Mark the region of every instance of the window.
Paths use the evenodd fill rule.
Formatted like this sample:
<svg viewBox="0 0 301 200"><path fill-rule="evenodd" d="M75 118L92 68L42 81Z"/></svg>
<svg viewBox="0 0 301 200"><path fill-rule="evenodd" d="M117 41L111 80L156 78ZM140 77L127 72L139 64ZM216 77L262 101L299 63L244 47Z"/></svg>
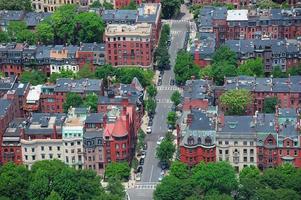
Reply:
<svg viewBox="0 0 301 200"><path fill-rule="evenodd" d="M291 154L290 153L290 150L287 150L287 155Z"/></svg>
<svg viewBox="0 0 301 200"><path fill-rule="evenodd" d="M225 150L225 154L228 155L229 151L230 150Z"/></svg>
<svg viewBox="0 0 301 200"><path fill-rule="evenodd" d="M117 149L119 149L119 144L116 144L115 147Z"/></svg>
<svg viewBox="0 0 301 200"><path fill-rule="evenodd" d="M219 145L222 145L222 141L219 141Z"/></svg>
<svg viewBox="0 0 301 200"><path fill-rule="evenodd" d="M74 144L75 143L71 142L71 146L74 146Z"/></svg>
<svg viewBox="0 0 301 200"><path fill-rule="evenodd" d="M250 162L254 162L254 157L250 157Z"/></svg>
<svg viewBox="0 0 301 200"><path fill-rule="evenodd" d="M32 160L35 160L35 155L33 155L32 158Z"/></svg>
<svg viewBox="0 0 301 200"><path fill-rule="evenodd" d="M243 149L243 153L246 154L247 154L247 149Z"/></svg>
<svg viewBox="0 0 301 200"><path fill-rule="evenodd" d="M66 159L66 163L69 163L69 159L67 155L65 158Z"/></svg>
<svg viewBox="0 0 301 200"><path fill-rule="evenodd" d="M243 145L247 146L245 145L247 145L247 141L243 141Z"/></svg>
<svg viewBox="0 0 301 200"><path fill-rule="evenodd" d="M298 151L296 150L294 150L294 155L297 156L298 155Z"/></svg>
<svg viewBox="0 0 301 200"><path fill-rule="evenodd" d="M49 151L52 151L52 146L49 146Z"/></svg>
<svg viewBox="0 0 301 200"><path fill-rule="evenodd" d="M53 154L49 154L49 159L52 159L53 158Z"/></svg>
<svg viewBox="0 0 301 200"><path fill-rule="evenodd" d="M24 151L27 152L27 148L24 148Z"/></svg>
<svg viewBox="0 0 301 200"><path fill-rule="evenodd" d="M41 158L44 159L45 159L45 154L41 154Z"/></svg>
<svg viewBox="0 0 301 200"><path fill-rule="evenodd" d="M223 154L223 151L221 150L219 150L219 154Z"/></svg>
<svg viewBox="0 0 301 200"><path fill-rule="evenodd" d="M244 157L244 162L247 162L247 157Z"/></svg>
<svg viewBox="0 0 301 200"><path fill-rule="evenodd" d="M282 150L281 151L280 149L279 154L282 155Z"/></svg>
<svg viewBox="0 0 301 200"><path fill-rule="evenodd" d="M229 145L229 141L225 141L225 145Z"/></svg>
<svg viewBox="0 0 301 200"><path fill-rule="evenodd" d="M60 151L60 147L58 145L57 147L57 151Z"/></svg>
<svg viewBox="0 0 301 200"><path fill-rule="evenodd" d="M25 160L28 160L28 156L26 154L25 156Z"/></svg>
<svg viewBox="0 0 301 200"><path fill-rule="evenodd" d="M238 141L234 141L234 145L238 145Z"/></svg>
<svg viewBox="0 0 301 200"><path fill-rule="evenodd" d="M71 153L74 153L76 151L73 149L71 149Z"/></svg>
<svg viewBox="0 0 301 200"><path fill-rule="evenodd" d="M290 146L290 142L288 140L286 143L287 148L288 147Z"/></svg>
<svg viewBox="0 0 301 200"><path fill-rule="evenodd" d="M254 144L254 142L252 141L250 141L250 146L253 146Z"/></svg>
<svg viewBox="0 0 301 200"><path fill-rule="evenodd" d="M124 149L126 148L126 144L124 142L122 145L123 150Z"/></svg>
<svg viewBox="0 0 301 200"><path fill-rule="evenodd" d="M254 149L250 149L250 154L254 154Z"/></svg>
<svg viewBox="0 0 301 200"><path fill-rule="evenodd" d="M79 141L77 141L77 145L81 145L81 142ZM80 135L79 134L79 136L80 136Z"/></svg>
<svg viewBox="0 0 301 200"><path fill-rule="evenodd" d="M61 154L57 154L57 157L60 158L61 158Z"/></svg>
<svg viewBox="0 0 301 200"><path fill-rule="evenodd" d="M44 146L41 146L41 151L44 151Z"/></svg>
<svg viewBox="0 0 301 200"><path fill-rule="evenodd" d="M32 148L32 152L35 152L35 148Z"/></svg>
<svg viewBox="0 0 301 200"><path fill-rule="evenodd" d="M68 153L68 149L65 149L65 153Z"/></svg>

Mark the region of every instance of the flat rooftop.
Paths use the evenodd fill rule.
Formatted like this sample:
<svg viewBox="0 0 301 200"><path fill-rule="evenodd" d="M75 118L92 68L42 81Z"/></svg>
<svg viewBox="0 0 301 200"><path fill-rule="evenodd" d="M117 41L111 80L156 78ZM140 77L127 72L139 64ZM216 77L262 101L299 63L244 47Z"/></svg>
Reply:
<svg viewBox="0 0 301 200"><path fill-rule="evenodd" d="M116 24L112 24L108 25L105 31L105 34L108 36L130 36L135 35L146 36L150 36L151 32L151 25L146 23L141 23L143 24L132 25Z"/></svg>
<svg viewBox="0 0 301 200"><path fill-rule="evenodd" d="M247 21L248 19L248 10L228 10L227 13L227 21Z"/></svg>

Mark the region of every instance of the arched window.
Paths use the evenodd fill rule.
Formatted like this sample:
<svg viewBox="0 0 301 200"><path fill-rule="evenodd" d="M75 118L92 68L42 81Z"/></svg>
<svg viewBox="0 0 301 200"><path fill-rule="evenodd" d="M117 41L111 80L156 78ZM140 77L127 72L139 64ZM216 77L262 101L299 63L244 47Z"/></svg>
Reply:
<svg viewBox="0 0 301 200"><path fill-rule="evenodd" d="M188 141L188 145L194 145L194 138L191 136L189 136Z"/></svg>
<svg viewBox="0 0 301 200"><path fill-rule="evenodd" d="M199 136L197 141L199 145L200 143L201 145L202 141L201 136L200 138Z"/></svg>

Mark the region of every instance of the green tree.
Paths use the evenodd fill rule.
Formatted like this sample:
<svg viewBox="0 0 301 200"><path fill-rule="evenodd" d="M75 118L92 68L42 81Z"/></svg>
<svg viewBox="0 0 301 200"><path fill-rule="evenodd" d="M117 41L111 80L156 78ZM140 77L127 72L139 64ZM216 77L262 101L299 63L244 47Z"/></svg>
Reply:
<svg viewBox="0 0 301 200"><path fill-rule="evenodd" d="M96 68L95 75L98 79L104 79L110 76L115 76L116 71L115 69L117 68L114 68L110 65L102 65L104 66L100 66Z"/></svg>
<svg viewBox="0 0 301 200"><path fill-rule="evenodd" d="M275 66L272 72L273 77L276 78L285 78L287 76L286 73L282 72L282 69L281 71L280 66L276 66L276 68Z"/></svg>
<svg viewBox="0 0 301 200"><path fill-rule="evenodd" d="M106 10L110 10L114 9L114 5L106 1L104 1L103 6L105 9Z"/></svg>
<svg viewBox="0 0 301 200"><path fill-rule="evenodd" d="M120 68L116 69L115 74L118 81L122 83L127 84L131 83L134 78L136 77L144 88L152 84L152 80L154 75L153 71L149 70L144 70L140 68L126 67L122 68Z"/></svg>
<svg viewBox="0 0 301 200"><path fill-rule="evenodd" d="M301 75L301 65L299 65L297 66L291 67L287 69L287 74L291 75L292 76L297 75Z"/></svg>
<svg viewBox="0 0 301 200"><path fill-rule="evenodd" d="M250 59L248 60L244 63L239 66L238 70L238 74L241 75L253 76L256 75L258 77L262 77L264 74L264 67L263 63L262 58L258 58L254 59Z"/></svg>
<svg viewBox="0 0 301 200"><path fill-rule="evenodd" d="M214 80L217 85L223 85L224 81L224 77L232 77L237 75L237 70L235 66L230 64L226 62L222 62L224 63L214 63L212 66L212 70L213 78Z"/></svg>
<svg viewBox="0 0 301 200"><path fill-rule="evenodd" d="M244 89L239 89L237 90L230 90L226 92L220 96L220 102L222 106L226 108L226 113L230 115L242 115L246 112L247 108L251 103L252 102L252 98L250 92Z"/></svg>
<svg viewBox="0 0 301 200"><path fill-rule="evenodd" d="M45 44L52 44L54 41L54 33L51 25L47 20L38 24L36 28L36 32L37 40L42 43Z"/></svg>
<svg viewBox="0 0 301 200"><path fill-rule="evenodd" d="M279 103L279 99L278 101L277 97L265 97L264 99L264 103L263 112L266 113L275 113L275 109L277 104Z"/></svg>
<svg viewBox="0 0 301 200"><path fill-rule="evenodd" d="M211 163L205 164L206 163L201 163L194 168L192 178L193 181L204 190L205 194L209 193L213 191L218 191L221 193L230 195L232 191L236 190L238 186L238 181L237 183L235 172L233 168L229 163L223 162L219 162L215 163Z"/></svg>
<svg viewBox="0 0 301 200"><path fill-rule="evenodd" d="M77 73L78 78L94 78L94 73L91 71L90 66L86 64L86 65L83 66Z"/></svg>
<svg viewBox="0 0 301 200"><path fill-rule="evenodd" d="M100 2L99 1L95 1L89 6L92 8L101 8L102 6Z"/></svg>
<svg viewBox="0 0 301 200"><path fill-rule="evenodd" d="M222 200L220 199L225 200L233 200L233 199L230 195L224 194L214 193L212 194L206 195L204 199L205 200Z"/></svg>
<svg viewBox="0 0 301 200"><path fill-rule="evenodd" d="M167 118L167 124L171 125L171 126L175 127L176 121L177 119L176 112L169 112Z"/></svg>
<svg viewBox="0 0 301 200"><path fill-rule="evenodd" d="M76 94L77 93L69 92L71 93L67 93L67 96L65 102L63 104L63 108L65 113L67 113L69 108L72 106L73 107L79 107L83 105L83 101L80 95Z"/></svg>
<svg viewBox="0 0 301 200"><path fill-rule="evenodd" d="M145 103L145 108L148 113L155 113L156 108L157 104L155 100L152 98L150 98L146 100Z"/></svg>
<svg viewBox="0 0 301 200"><path fill-rule="evenodd" d="M172 18L172 17L177 15L179 13L181 4L183 2L180 0L161 0L162 8L162 15L164 19L168 19Z"/></svg>
<svg viewBox="0 0 301 200"><path fill-rule="evenodd" d="M237 58L235 52L234 52L228 47L224 45L222 45L216 50L212 58L213 64L219 64L225 62L226 62L231 65L236 66L237 64Z"/></svg>
<svg viewBox="0 0 301 200"><path fill-rule="evenodd" d="M105 173L105 177L109 179L114 178L120 180L128 180L128 179L130 175L130 168L128 163L126 162L112 162L114 163L109 163L106 168Z"/></svg>
<svg viewBox="0 0 301 200"><path fill-rule="evenodd" d="M4 0L0 0L0 10L19 10L32 11L31 0L9 0L11 1Z"/></svg>
<svg viewBox="0 0 301 200"><path fill-rule="evenodd" d="M256 2L256 6L259 8L263 9L276 8L281 8L281 4L275 3L274 1L270 0L259 0Z"/></svg>
<svg viewBox="0 0 301 200"><path fill-rule="evenodd" d="M93 112L97 112L98 96L94 93L90 93L92 94L88 94L85 98L83 102L83 103L86 107L90 107L91 111Z"/></svg>
<svg viewBox="0 0 301 200"><path fill-rule="evenodd" d="M28 30L25 22L23 21L10 21L7 29L9 38L10 38L10 41L22 43L20 42L26 42L30 44L34 44L36 40L34 33Z"/></svg>
<svg viewBox="0 0 301 200"><path fill-rule="evenodd" d="M148 97L154 98L157 94L157 88L153 85L151 85L147 87L147 94L150 96Z"/></svg>
<svg viewBox="0 0 301 200"><path fill-rule="evenodd" d="M191 54L188 52L181 50L183 51L179 51L177 55L176 62L174 69L176 82L179 84L183 84L188 80L190 80L193 75L196 79L199 78L200 74L200 70L196 64L194 64L193 58Z"/></svg>
<svg viewBox="0 0 301 200"><path fill-rule="evenodd" d="M156 156L161 162L165 162L170 163L168 162L172 159L174 152L175 154L175 146L172 141L164 139L163 140L160 145L157 146L156 151Z"/></svg>
<svg viewBox="0 0 301 200"><path fill-rule="evenodd" d="M190 174L190 170L189 172L188 167L186 164L179 161L174 161L171 166L170 171L170 175L177 177L179 179L185 179L189 178Z"/></svg>
<svg viewBox="0 0 301 200"><path fill-rule="evenodd" d="M256 199L256 191L263 187L263 186L260 182L260 172L258 168L254 166L249 166L251 167L246 167L240 172L239 176L239 180L240 186L238 190L238 195L239 193L238 199L243 200L252 199Z"/></svg>
<svg viewBox="0 0 301 200"><path fill-rule="evenodd" d="M95 13L87 12L83 12L76 15L75 20L75 33L77 34L73 34L77 37L77 39L74 43L85 42L91 43L94 42L101 42L103 37L104 29L104 23L101 17Z"/></svg>
<svg viewBox="0 0 301 200"><path fill-rule="evenodd" d="M117 199L124 199L125 195L125 189L120 180L115 178L112 178L108 180L108 185L106 189L111 195L112 196Z"/></svg>
<svg viewBox="0 0 301 200"><path fill-rule="evenodd" d="M51 74L49 78L49 82L54 83L55 83L57 79L62 78L77 78L77 76L73 71L69 70L61 70L61 71L57 73L55 72Z"/></svg>
<svg viewBox="0 0 301 200"><path fill-rule="evenodd" d="M173 105L177 106L181 103L181 99L182 99L181 95L179 91L174 91L176 92L173 92L171 96L171 101L175 104Z"/></svg>
<svg viewBox="0 0 301 200"><path fill-rule="evenodd" d="M138 137L137 150L141 150L139 149L143 148L143 146L145 143L145 139L146 135L143 131L142 129L139 129L138 133Z"/></svg>
<svg viewBox="0 0 301 200"><path fill-rule="evenodd" d="M29 176L29 171L23 166L22 165L18 166L12 163L8 163L0 168L0 196L8 198L12 200L24 200L28 199L27 195Z"/></svg>
<svg viewBox="0 0 301 200"><path fill-rule="evenodd" d="M43 73L42 72L33 70L33 71L29 72L31 71L25 71L21 74L20 78L21 82L26 83L32 83L30 84L35 85L44 84L46 81L46 75Z"/></svg>
<svg viewBox="0 0 301 200"><path fill-rule="evenodd" d="M9 36L7 32L1 31L0 34L0 41L1 43L5 43L9 42Z"/></svg>
<svg viewBox="0 0 301 200"><path fill-rule="evenodd" d="M47 196L46 200L63 200L57 192L53 191L52 191L48 197Z"/></svg>

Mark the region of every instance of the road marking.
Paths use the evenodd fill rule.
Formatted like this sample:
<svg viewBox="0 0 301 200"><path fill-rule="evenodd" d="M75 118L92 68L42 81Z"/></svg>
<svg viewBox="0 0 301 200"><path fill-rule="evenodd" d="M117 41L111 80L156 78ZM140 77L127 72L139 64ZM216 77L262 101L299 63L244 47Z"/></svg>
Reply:
<svg viewBox="0 0 301 200"><path fill-rule="evenodd" d="M151 172L149 180L150 183L151 181L151 180L153 172L154 166L152 164Z"/></svg>

